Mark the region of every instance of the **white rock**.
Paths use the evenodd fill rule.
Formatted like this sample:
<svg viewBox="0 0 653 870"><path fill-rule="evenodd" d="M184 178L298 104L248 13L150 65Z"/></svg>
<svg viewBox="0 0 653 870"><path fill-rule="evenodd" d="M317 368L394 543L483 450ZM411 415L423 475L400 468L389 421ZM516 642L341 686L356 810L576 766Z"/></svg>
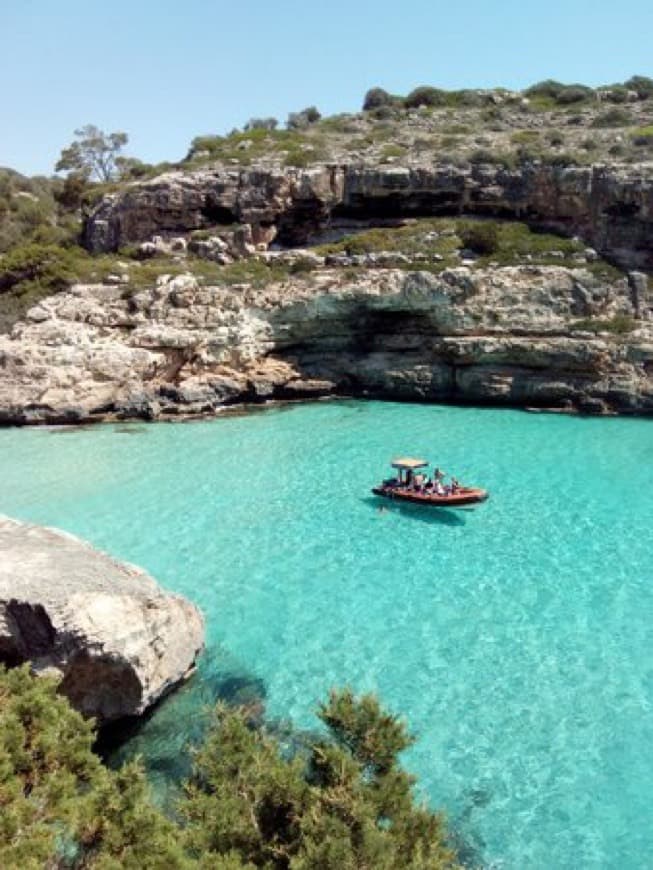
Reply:
<svg viewBox="0 0 653 870"><path fill-rule="evenodd" d="M189 674L203 645L204 632L203 619L198 609L182 597L165 593L147 573L132 565L119 562L64 531L22 523L0 515L0 660L11 664L29 660L37 673L56 674L62 677L61 689L77 710L102 722L140 714Z"/></svg>

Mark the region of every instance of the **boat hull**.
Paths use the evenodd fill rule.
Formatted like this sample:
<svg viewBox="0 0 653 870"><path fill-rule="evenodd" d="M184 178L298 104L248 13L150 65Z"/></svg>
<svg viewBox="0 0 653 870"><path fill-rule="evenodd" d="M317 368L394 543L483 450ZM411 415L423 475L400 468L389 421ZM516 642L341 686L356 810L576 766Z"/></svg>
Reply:
<svg viewBox="0 0 653 870"><path fill-rule="evenodd" d="M394 487L377 486L372 489L373 494L398 502L403 502L434 507L456 507L483 502L488 498L489 494L486 490L470 487L462 487L454 494L439 495L411 490L401 489Z"/></svg>

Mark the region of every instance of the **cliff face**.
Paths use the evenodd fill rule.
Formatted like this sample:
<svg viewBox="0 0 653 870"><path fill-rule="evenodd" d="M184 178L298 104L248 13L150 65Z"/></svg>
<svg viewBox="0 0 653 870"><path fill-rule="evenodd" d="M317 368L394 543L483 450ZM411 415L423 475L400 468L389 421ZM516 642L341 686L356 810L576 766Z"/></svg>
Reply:
<svg viewBox="0 0 653 870"><path fill-rule="evenodd" d="M86 223L85 243L92 252L114 251L128 244L149 240L154 235L178 234L221 224L242 223L251 225L253 242L268 241L275 236L281 243L302 244L338 218L359 218L372 221L390 217L460 214L511 217L583 238L604 256L627 268L653 269L653 164L559 167L533 163L511 170L491 165L468 166L436 165L422 168L343 166L318 166L308 169L206 169L189 172L171 172L147 182L131 185L121 193L105 197Z"/></svg>
<svg viewBox="0 0 653 870"><path fill-rule="evenodd" d="M53 529L25 524L0 515L0 662L14 665L28 660L37 673L61 676L61 690L77 710L102 722L140 714L187 676L204 644L204 629L202 616L196 607L181 597L164 593L144 570L116 561L69 534Z"/></svg>
<svg viewBox="0 0 653 870"><path fill-rule="evenodd" d="M67 422L133 417L152 419L211 412L233 402L346 393L407 399L566 407L592 411L618 410L645 413L653 410L653 328L647 288L625 279L600 279L586 268L526 265L499 269L452 268L439 273L376 268L350 277L343 270L326 268L257 289L251 285L203 286L191 275L160 278L155 286L137 293L108 285L80 286L40 302L8 336L0 336L0 423ZM626 335L587 330L587 323L614 323L635 316L641 318Z"/></svg>

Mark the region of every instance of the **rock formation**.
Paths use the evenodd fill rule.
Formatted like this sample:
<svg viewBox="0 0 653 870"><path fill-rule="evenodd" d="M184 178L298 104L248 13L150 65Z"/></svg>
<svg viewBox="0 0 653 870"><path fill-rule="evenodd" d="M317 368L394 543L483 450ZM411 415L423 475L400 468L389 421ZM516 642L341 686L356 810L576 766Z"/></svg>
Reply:
<svg viewBox="0 0 653 870"><path fill-rule="evenodd" d="M8 336L0 336L0 423L78 422L133 417L152 419L214 412L227 403L341 393L420 400L565 407L597 412L615 410L645 413L653 411L653 308L646 277L600 278L586 267L524 265L497 269L460 266L438 273L384 268L354 271L326 267L259 287L250 284L203 286L193 275L161 276L156 286L138 291L108 285L79 286L41 301ZM622 334L608 330L621 317L632 331Z"/></svg>
<svg viewBox="0 0 653 870"><path fill-rule="evenodd" d="M80 285L40 301L0 341L0 424L77 422L136 417L150 419L210 413L229 403L341 393L421 400L523 405L646 413L653 410L653 286L647 273L653 268L653 164L561 167L531 160L511 169L493 165L314 165L306 170L265 164L254 168L217 166L168 172L104 197L85 223L85 243L96 254L139 244L138 257L155 257L151 280L136 281L123 257L104 284ZM552 247L544 257L521 256L495 263L463 248L438 253L424 233L421 249L407 256L398 248L359 255L317 254L309 245L340 238L365 226L383 226L426 215L515 218L525 225L583 239L566 255ZM280 269L242 270L242 281L219 270L252 258L286 264ZM600 262L601 256L627 270L627 274ZM162 266L183 274L155 276Z"/></svg>
<svg viewBox="0 0 653 870"><path fill-rule="evenodd" d="M35 672L61 676L61 689L76 709L102 723L141 713L186 677L203 645L203 620L197 608L183 598L163 592L153 579L138 567L116 561L69 534L53 529L30 525L0 516L0 660L11 665L30 660Z"/></svg>
<svg viewBox="0 0 653 870"><path fill-rule="evenodd" d="M378 166L316 166L306 169L279 168L231 169L219 168L167 173L149 181L130 185L122 193L106 196L86 223L85 243L92 252L114 251L125 245L149 240L153 235L177 234L221 224L241 223L250 226L254 242L277 237L282 243L303 244L333 220L344 217L372 220L389 217L461 214L512 217L569 235L578 235L603 255L626 268L653 269L653 164L561 167L529 162L513 170L493 165L431 165L422 167Z"/></svg>

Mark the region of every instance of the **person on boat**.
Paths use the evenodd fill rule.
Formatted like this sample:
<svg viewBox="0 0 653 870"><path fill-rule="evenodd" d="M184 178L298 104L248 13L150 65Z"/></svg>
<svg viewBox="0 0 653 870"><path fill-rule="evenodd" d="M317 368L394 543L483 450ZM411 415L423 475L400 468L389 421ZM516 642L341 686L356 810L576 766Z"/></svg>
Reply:
<svg viewBox="0 0 653 870"><path fill-rule="evenodd" d="M451 493L454 494L460 489L460 485L458 480L454 477L452 477L451 482Z"/></svg>
<svg viewBox="0 0 653 870"><path fill-rule="evenodd" d="M445 477L445 473L437 466L434 471L433 478L434 483L438 482L441 484Z"/></svg>

